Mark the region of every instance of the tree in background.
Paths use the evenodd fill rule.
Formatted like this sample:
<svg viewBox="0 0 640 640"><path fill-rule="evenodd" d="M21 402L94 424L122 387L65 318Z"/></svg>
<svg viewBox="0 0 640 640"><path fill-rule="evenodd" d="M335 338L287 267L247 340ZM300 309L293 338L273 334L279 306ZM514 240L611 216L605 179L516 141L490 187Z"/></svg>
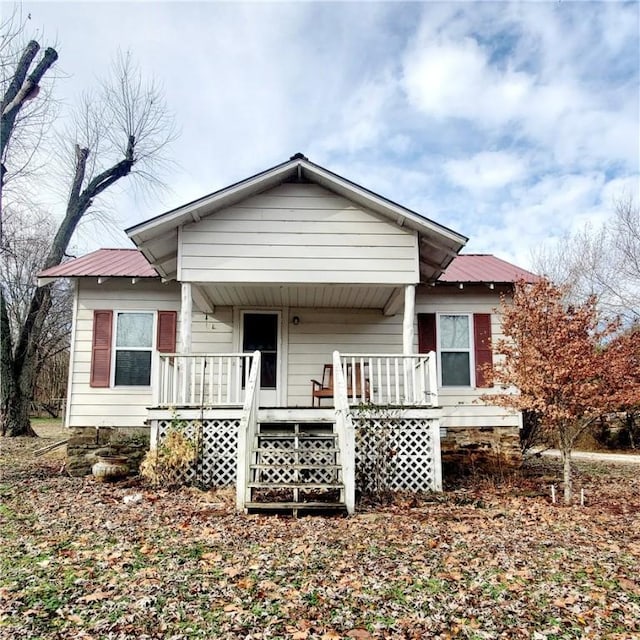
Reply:
<svg viewBox="0 0 640 640"><path fill-rule="evenodd" d="M595 297L591 296L584 303L573 305L566 303L565 290L544 279L532 284L516 283L512 302L503 299L501 306L504 338L497 342L495 349L498 356L492 372L496 384L511 387L512 392L487 396L486 401L539 415L544 436L558 447L562 453L565 503L571 503L571 453L579 436L594 420L613 406L615 398L609 390L604 374L607 368L608 351L602 347L619 327L618 321L601 323Z"/></svg>
<svg viewBox="0 0 640 640"><path fill-rule="evenodd" d="M15 343L19 331L26 321L30 302L37 288L36 277L49 251L51 240L56 230L56 223L42 213L13 211L7 218L4 231L10 251L5 251L0 262L0 275L7 312L11 340ZM33 402L52 415L57 415L61 406L59 400L65 395L68 367L68 351L70 343L73 292L68 280L59 280L51 284L51 307L44 321L38 349L35 354L36 386Z"/></svg>
<svg viewBox="0 0 640 640"><path fill-rule="evenodd" d="M85 95L74 114L71 127L59 133L65 144L60 156L68 160L66 212L56 227L38 269L47 269L60 263L65 257L70 240L84 216L96 207L96 201L117 182L129 175L156 182L157 168L167 144L173 139L175 129L161 93L153 83L144 83L129 55L118 57L108 80L102 83L96 93ZM54 287L52 283L32 290L19 317L11 311L12 300L5 286L0 287L0 323L1 429L3 435L36 435L30 426L29 411L39 371L39 355L47 338L47 321L55 302ZM24 122L21 117L28 100L39 100L38 83L58 56L53 49L45 51L46 64L42 61L31 71L39 46L31 40L19 56L7 56L0 62L3 70L2 101L2 158L7 160L2 172L9 178L14 169L10 162L12 145L35 154L39 149L28 149L31 144L42 145L51 141L40 138L20 137ZM16 248L9 245L9 236L3 233L2 252L16 252ZM3 203L1 216L10 208Z"/></svg>
<svg viewBox="0 0 640 640"><path fill-rule="evenodd" d="M609 404L611 409L624 415L624 428L631 447L635 448L639 445L638 438L638 423L640 416L640 323L619 333L606 345L605 350L606 367L603 373L603 393L607 393Z"/></svg>
<svg viewBox="0 0 640 640"><path fill-rule="evenodd" d="M627 326L640 321L640 207L631 196L623 196L617 201L610 221L598 228L587 225L573 235L565 237L555 245L544 245L533 257L533 267L536 272L544 275L565 289L566 296L573 301L583 301L592 295L596 297L600 309L610 315L619 315Z"/></svg>

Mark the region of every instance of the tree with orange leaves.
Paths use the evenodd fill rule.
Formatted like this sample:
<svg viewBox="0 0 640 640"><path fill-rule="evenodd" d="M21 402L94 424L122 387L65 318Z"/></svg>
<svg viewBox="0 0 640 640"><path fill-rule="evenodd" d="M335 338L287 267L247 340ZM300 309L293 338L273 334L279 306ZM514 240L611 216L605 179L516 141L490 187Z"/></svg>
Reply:
<svg viewBox="0 0 640 640"><path fill-rule="evenodd" d="M606 345L606 367L603 373L603 393L608 394L610 409L624 414L631 446L635 449L637 445L635 432L640 411L640 324L637 324L617 335Z"/></svg>
<svg viewBox="0 0 640 640"><path fill-rule="evenodd" d="M608 350L604 346L620 325L615 321L601 323L597 309L595 297L591 297L581 304L569 305L565 302L564 290L546 279L541 279L536 283L528 284L523 281L516 283L512 300L503 299L501 305L504 338L498 341L494 348L498 356L492 372L495 384L511 388L507 393L487 396L486 400L499 405L540 414L544 433L561 450L564 473L564 499L566 504L571 504L571 454L578 437L594 420L613 406L616 394L606 391L609 386L606 380Z"/></svg>

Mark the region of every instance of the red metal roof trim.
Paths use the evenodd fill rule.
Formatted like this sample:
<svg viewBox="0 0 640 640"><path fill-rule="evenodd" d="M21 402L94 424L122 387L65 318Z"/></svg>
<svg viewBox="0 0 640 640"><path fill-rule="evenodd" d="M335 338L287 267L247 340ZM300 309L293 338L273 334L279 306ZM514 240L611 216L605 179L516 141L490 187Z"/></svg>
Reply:
<svg viewBox="0 0 640 640"><path fill-rule="evenodd" d="M44 278L67 277L129 277L144 278L159 277L159 275L139 250L135 249L100 249L89 254L58 265L39 273L39 277Z"/></svg>
<svg viewBox="0 0 640 640"><path fill-rule="evenodd" d="M444 273L438 278L438 282L451 283L511 283L522 279L527 282L536 282L540 277L531 272L491 255L485 254L463 254L455 257Z"/></svg>

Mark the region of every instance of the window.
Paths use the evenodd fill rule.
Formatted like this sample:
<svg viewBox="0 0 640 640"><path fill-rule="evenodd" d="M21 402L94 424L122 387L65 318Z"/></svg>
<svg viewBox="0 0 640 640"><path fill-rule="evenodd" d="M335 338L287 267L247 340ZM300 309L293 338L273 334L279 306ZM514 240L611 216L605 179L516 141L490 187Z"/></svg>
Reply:
<svg viewBox="0 0 640 640"><path fill-rule="evenodd" d="M151 381L151 367L153 343L154 313L128 312L117 312L116 317L116 336L114 348L115 356L114 386L149 386Z"/></svg>
<svg viewBox="0 0 640 640"><path fill-rule="evenodd" d="M441 380L442 386L471 386L471 368L472 362L471 353L472 349L470 319L470 315L450 315L440 314L438 327Z"/></svg>
<svg viewBox="0 0 640 640"><path fill-rule="evenodd" d="M420 353L437 352L440 381L441 386L470 386L474 384L478 388L488 388L492 386L491 368L493 361L491 333L491 313L459 314L441 314L436 317L436 313L418 313L418 336Z"/></svg>

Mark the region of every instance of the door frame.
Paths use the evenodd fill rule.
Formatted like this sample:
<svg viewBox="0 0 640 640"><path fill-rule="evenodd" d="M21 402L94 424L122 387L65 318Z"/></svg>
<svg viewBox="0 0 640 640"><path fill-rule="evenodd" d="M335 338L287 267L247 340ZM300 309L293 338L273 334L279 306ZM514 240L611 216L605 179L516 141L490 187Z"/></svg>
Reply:
<svg viewBox="0 0 640 640"><path fill-rule="evenodd" d="M242 347L244 326L244 315L249 313L258 314L265 314L276 315L278 319L277 322L278 333L277 342L277 373L276 378L275 401L276 408L285 406L287 394L285 387L287 379L288 351L288 322L283 322L283 318L288 318L288 308L267 307L263 308L250 307L234 307L234 350L239 353L243 351Z"/></svg>

